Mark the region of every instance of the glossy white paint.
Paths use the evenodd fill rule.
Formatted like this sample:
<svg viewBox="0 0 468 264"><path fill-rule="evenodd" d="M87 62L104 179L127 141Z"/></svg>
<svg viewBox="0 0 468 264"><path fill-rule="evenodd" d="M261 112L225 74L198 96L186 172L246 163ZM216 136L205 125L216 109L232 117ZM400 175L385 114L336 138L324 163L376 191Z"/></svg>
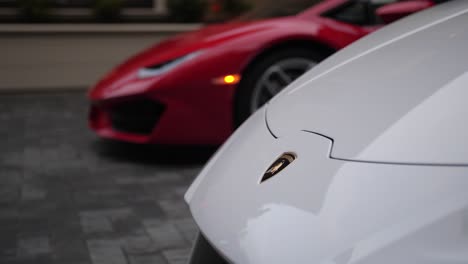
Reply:
<svg viewBox="0 0 468 264"><path fill-rule="evenodd" d="M263 112L258 112L236 134L224 149L219 152L207 170L203 171L187 196L193 216L207 238L229 259L236 263L325 263L329 264L358 263L413 264L426 263L468 263L468 171L467 167L439 166L391 165L340 161L327 158L332 141L321 136L305 132L298 132L277 140L270 135L263 123ZM285 151L294 151L299 158L272 179L259 185L259 180L269 165Z"/></svg>
<svg viewBox="0 0 468 264"><path fill-rule="evenodd" d="M468 164L468 127L465 121L468 114L467 102L468 94L466 87L468 76L468 1L455 1L442 6L447 8L432 9L382 30L340 52L306 74L287 89L268 106L268 124L276 136L281 137L293 131L306 130L326 135L334 139L332 156L341 159L380 162L424 164Z"/></svg>
<svg viewBox="0 0 468 264"><path fill-rule="evenodd" d="M468 8L468 4L462 1L454 4L443 5L437 10L428 11L434 21L443 21L392 42L399 32L405 34L408 28L419 28L418 20L429 22L427 14L410 18L407 26L398 22L388 30L379 32L381 41L371 37L341 52L299 80L274 100L268 109L262 108L241 126L205 167L188 191L185 196L195 220L208 240L231 262L247 264L303 263L328 264L468 264L468 181L467 130L462 118L467 115L468 105L462 103L467 96L468 76L465 72L468 63L466 59L468 19L461 11ZM285 152L294 152L298 158L277 175L261 184L260 180L271 163ZM455 37L448 39L443 37L446 32L456 32ZM435 57L445 66L421 63L432 62ZM361 52L354 59L348 51L355 49ZM362 49L381 45L369 52ZM428 49L427 44L444 49ZM366 67L375 70L364 75ZM337 158L355 159L360 161L341 160ZM389 164L364 161L393 162Z"/></svg>

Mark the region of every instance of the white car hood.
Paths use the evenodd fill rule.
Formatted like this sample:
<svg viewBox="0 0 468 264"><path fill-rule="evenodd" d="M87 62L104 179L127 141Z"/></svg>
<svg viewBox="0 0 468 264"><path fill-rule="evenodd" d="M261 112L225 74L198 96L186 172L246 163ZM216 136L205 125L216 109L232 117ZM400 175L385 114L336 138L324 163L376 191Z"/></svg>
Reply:
<svg viewBox="0 0 468 264"><path fill-rule="evenodd" d="M267 123L272 134L280 138L299 131L308 131L326 136L334 140L330 156L337 159L372 162L411 164L468 165L468 126L466 122L468 115L468 29L468 1L456 1L445 4L446 8L432 9L409 18L402 23L398 22L371 35L336 54L297 80L279 95L273 99L267 108ZM434 16L440 18L434 21Z"/></svg>
<svg viewBox="0 0 468 264"><path fill-rule="evenodd" d="M230 263L255 264L311 263L326 264L468 264L468 191L467 168L462 166L435 166L383 164L342 161L328 158L331 141L325 137L305 132L299 132L275 139L264 125L264 113L263 109L251 117L223 146L205 167L185 195L193 216L203 235ZM261 182L262 176L271 164L284 152L294 152L297 156L296 160L271 179Z"/></svg>
<svg viewBox="0 0 468 264"><path fill-rule="evenodd" d="M192 184L185 196L193 216L203 235L229 263L258 264L308 263L325 264L468 264L468 166L444 166L468 163L465 117L468 113L462 106L467 97L466 72L468 53L467 31L468 19L463 12L468 6L468 1L459 1L437 11L430 10L421 16L422 24L416 25L417 21L410 19L407 34L400 37L394 29L378 31L378 40L373 37L338 54L297 81L272 102L268 109L262 108L247 120L217 152ZM294 153L297 159L268 180L262 181L270 169L284 153ZM412 40L418 36L426 40L427 46L414 48ZM429 25L429 17L441 12L439 22ZM447 41L447 38L463 38L463 41ZM351 159L377 162L356 162L343 159ZM411 53L403 51L403 47L415 50ZM375 48L363 53L368 45ZM446 55L442 56L439 49L445 49ZM433 163L430 165L405 163Z"/></svg>

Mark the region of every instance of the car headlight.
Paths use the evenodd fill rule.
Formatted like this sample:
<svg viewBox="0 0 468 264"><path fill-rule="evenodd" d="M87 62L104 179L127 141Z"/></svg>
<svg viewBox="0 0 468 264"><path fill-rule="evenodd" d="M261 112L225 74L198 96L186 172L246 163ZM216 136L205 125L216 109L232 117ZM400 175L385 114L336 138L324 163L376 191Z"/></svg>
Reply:
<svg viewBox="0 0 468 264"><path fill-rule="evenodd" d="M161 63L145 67L138 70L138 77L141 78L145 78L157 76L165 73L185 62L193 59L202 53L200 52L202 51L197 51L178 58Z"/></svg>

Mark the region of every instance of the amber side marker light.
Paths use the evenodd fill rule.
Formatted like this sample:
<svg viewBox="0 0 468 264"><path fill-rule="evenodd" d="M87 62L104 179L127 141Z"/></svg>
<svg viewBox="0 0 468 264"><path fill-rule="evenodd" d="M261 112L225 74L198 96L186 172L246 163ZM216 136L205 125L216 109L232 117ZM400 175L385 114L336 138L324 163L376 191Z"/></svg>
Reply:
<svg viewBox="0 0 468 264"><path fill-rule="evenodd" d="M213 81L213 83L220 85L229 85L236 84L240 81L241 77L239 74L231 74L229 75L228 75L216 78Z"/></svg>

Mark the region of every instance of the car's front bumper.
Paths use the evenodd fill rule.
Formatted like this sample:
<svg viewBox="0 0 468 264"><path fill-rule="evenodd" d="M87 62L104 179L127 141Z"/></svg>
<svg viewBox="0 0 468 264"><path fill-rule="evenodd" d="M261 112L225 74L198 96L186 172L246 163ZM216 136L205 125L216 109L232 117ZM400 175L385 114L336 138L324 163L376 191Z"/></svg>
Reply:
<svg viewBox="0 0 468 264"><path fill-rule="evenodd" d="M208 88L199 89L201 93L194 96L193 91L186 91L182 89L153 89L147 92L123 96L112 97L100 100L92 99L88 119L90 128L100 136L106 138L135 143L148 144L146 143L176 145L180 144L199 145L217 145L223 143L233 130L232 113L232 88L223 89L218 87ZM187 87L187 90L196 88Z"/></svg>

